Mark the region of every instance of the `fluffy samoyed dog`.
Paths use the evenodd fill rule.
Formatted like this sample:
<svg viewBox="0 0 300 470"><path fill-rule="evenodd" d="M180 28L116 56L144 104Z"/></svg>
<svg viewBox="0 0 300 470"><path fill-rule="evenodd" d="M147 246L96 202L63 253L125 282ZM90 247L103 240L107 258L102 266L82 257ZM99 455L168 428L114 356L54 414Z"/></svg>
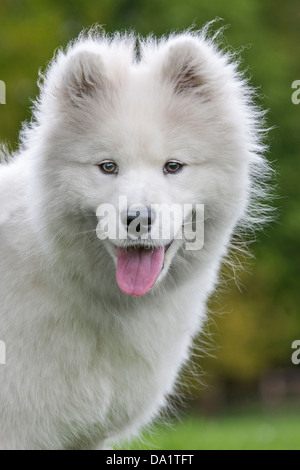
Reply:
<svg viewBox="0 0 300 470"><path fill-rule="evenodd" d="M193 337L201 330L205 317L207 299L217 284L220 265L228 253L234 233L256 222L253 209L264 190L261 177L268 172L260 136L262 115L252 103L252 92L242 76L232 55L222 52L214 39L209 39L206 31L190 32L160 38L138 38L133 34L107 36L102 33L83 34L64 51L58 51L41 80L39 97L35 104L32 122L23 127L19 151L11 157L3 152L0 170L0 339L6 344L6 364L0 365L0 446L4 449L81 449L100 448L136 433L155 418L166 403L182 367L188 359ZM158 230L162 206L182 208L161 226L170 230Z"/></svg>

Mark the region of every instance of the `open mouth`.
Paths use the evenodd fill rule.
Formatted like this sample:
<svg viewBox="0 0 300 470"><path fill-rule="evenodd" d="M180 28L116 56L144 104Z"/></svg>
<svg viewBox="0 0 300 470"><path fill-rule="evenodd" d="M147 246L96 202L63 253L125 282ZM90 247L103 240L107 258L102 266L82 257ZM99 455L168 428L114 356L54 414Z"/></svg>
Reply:
<svg viewBox="0 0 300 470"><path fill-rule="evenodd" d="M142 296L149 292L156 282L159 275L163 268L165 254L173 242L171 242L164 246L154 247L137 246L125 247L118 247L116 252L117 256L117 263L116 280L121 291L128 295L138 296Z"/></svg>

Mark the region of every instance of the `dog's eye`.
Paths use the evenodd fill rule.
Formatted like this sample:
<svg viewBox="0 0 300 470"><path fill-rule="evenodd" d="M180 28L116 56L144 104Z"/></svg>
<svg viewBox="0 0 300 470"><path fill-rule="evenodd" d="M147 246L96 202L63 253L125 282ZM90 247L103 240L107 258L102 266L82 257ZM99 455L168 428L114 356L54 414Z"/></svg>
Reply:
<svg viewBox="0 0 300 470"><path fill-rule="evenodd" d="M100 169L103 173L108 174L117 174L118 172L118 166L115 162L111 161L103 161L99 166Z"/></svg>
<svg viewBox="0 0 300 470"><path fill-rule="evenodd" d="M165 174L173 173L178 173L183 168L183 164L180 163L176 161L170 161L166 163L163 170Z"/></svg>

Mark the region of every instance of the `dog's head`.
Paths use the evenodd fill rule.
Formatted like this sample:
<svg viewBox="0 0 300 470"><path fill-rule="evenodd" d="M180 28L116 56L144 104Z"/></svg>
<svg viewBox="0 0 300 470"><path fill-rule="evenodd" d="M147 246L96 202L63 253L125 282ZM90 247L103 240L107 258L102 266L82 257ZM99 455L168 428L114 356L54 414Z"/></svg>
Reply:
<svg viewBox="0 0 300 470"><path fill-rule="evenodd" d="M195 253L203 248L203 224L206 220L204 246L212 240L220 246L226 244L236 223L245 213L251 191L250 166L259 161L256 116L249 101L248 88L237 72L236 65L201 34L186 33L157 41L153 39L139 40L139 59L135 54L136 38L132 35L110 39L104 36L81 38L65 52L59 52L47 71L36 111L36 124L31 131L31 141L41 136L43 158L39 159L44 183L61 221L65 213L89 217L93 213L99 241L106 247L117 267L117 283L126 294L143 295L162 279L180 252L183 257L184 250Z"/></svg>

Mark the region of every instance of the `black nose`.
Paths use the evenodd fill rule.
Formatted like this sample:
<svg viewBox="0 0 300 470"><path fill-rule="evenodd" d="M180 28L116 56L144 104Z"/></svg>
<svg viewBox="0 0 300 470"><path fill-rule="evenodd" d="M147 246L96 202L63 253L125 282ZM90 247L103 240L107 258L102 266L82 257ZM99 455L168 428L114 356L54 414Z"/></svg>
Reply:
<svg viewBox="0 0 300 470"><path fill-rule="evenodd" d="M138 218L138 224L135 229L137 233L143 232L147 232L151 230L151 224L153 220L151 213L151 209L150 207L146 209L129 209L127 212L127 230L129 230L130 225L134 220Z"/></svg>

